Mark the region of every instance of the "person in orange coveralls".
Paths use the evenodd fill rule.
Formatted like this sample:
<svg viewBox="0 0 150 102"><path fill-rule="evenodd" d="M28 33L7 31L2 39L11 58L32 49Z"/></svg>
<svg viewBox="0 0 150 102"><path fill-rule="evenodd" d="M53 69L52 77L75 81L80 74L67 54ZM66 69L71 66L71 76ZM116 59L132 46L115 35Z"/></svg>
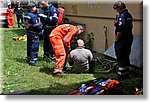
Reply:
<svg viewBox="0 0 150 102"><path fill-rule="evenodd" d="M62 71L65 64L65 59L66 61L67 54L70 48L70 42L74 36L74 35L83 33L84 29L83 26L79 25L75 26L70 24L62 24L64 25L60 25L55 28L51 33L49 36L53 49L55 53L56 59L56 67L54 69L53 75L59 76L63 76Z"/></svg>
<svg viewBox="0 0 150 102"><path fill-rule="evenodd" d="M6 12L8 13L6 17L7 17L8 27L11 28L14 26L14 10L11 5L11 3L8 3L8 7Z"/></svg>

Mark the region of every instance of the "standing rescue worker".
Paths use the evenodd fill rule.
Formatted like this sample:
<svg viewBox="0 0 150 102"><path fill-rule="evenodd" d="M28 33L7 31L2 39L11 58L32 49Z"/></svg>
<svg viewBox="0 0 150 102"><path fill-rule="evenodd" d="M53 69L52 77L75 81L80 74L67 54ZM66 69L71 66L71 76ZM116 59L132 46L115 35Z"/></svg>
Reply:
<svg viewBox="0 0 150 102"><path fill-rule="evenodd" d="M28 6L28 11L26 15L24 16L25 22L25 28L27 31L27 63L29 63L29 65L34 65L34 66L38 65L37 62L38 55L39 45L39 34L42 30L42 23L41 25L40 20L36 12L36 5L33 3L29 3Z"/></svg>
<svg viewBox="0 0 150 102"><path fill-rule="evenodd" d="M42 18L41 19L43 25L44 31L44 35L43 33L44 37L44 47L43 45L44 53L44 58L49 58L50 56L52 60L53 59L55 58L55 55L50 42L49 35L53 29L57 26L58 16L59 15L58 12L57 8L55 8L52 4L48 4L48 2L42 1L43 8L44 14L40 14L38 15Z"/></svg>
<svg viewBox="0 0 150 102"><path fill-rule="evenodd" d="M123 79L129 77L129 70L128 66L130 63L129 56L131 51L131 47L133 40L132 30L133 26L132 23L133 19L131 14L130 14L126 8L126 6L123 2L119 1L117 2L113 5L113 7L119 14L120 15L116 16L116 20L115 25L116 28L115 33L115 53L117 58L119 69L118 67L118 71L117 74L119 79Z"/></svg>
<svg viewBox="0 0 150 102"><path fill-rule="evenodd" d="M11 28L14 26L14 10L11 5L11 3L8 3L8 7L6 11L7 12L7 16L5 17L7 17L8 27Z"/></svg>
<svg viewBox="0 0 150 102"><path fill-rule="evenodd" d="M19 29L20 27L20 19L22 24L21 25L24 27L23 23L24 25L23 18L23 9L20 3L20 1L17 1L15 8L16 15L17 19L18 27Z"/></svg>
<svg viewBox="0 0 150 102"><path fill-rule="evenodd" d="M60 76L62 76L62 71L65 66L65 63L68 52L70 48L70 42L76 34L81 34L84 30L82 26L80 25L75 26L68 24L62 24L64 25L60 25L55 28L51 33L49 36L53 49L55 53L56 59L56 67L54 69L53 75Z"/></svg>

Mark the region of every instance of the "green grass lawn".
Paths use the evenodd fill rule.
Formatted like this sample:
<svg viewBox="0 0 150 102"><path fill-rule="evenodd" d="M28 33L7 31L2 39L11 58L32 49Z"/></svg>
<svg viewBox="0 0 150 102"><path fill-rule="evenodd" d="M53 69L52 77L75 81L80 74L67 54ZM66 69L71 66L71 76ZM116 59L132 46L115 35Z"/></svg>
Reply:
<svg viewBox="0 0 150 102"><path fill-rule="evenodd" d="M43 66L37 67L33 66L29 66L26 62L26 41L23 41L17 42L11 39L15 36L18 36L26 34L26 31L23 29L11 28L13 29L1 29L3 37L2 41L3 49L3 54L2 52L3 58L3 64L2 69L3 77L2 75L3 80L2 87L2 94L9 94L10 92L19 91L24 91L26 95L27 94L44 94L65 95L72 91L82 84L94 79L101 77L107 77L113 79L117 78L116 77L116 68L113 69L113 70L108 73L103 73L97 70L98 66L99 65L96 66L95 71L93 74L75 74L68 72L61 78L57 77L53 77L51 74L54 66L55 66L55 63L53 63L47 60L43 60L42 58L43 54L43 49L42 45L43 45L42 41L41 41L39 53L39 60L38 62ZM143 82L142 76L132 73L130 78L125 80L121 81L123 85L123 94L128 95L133 95L135 90L135 87L140 84L141 86ZM101 58L101 56L98 57Z"/></svg>

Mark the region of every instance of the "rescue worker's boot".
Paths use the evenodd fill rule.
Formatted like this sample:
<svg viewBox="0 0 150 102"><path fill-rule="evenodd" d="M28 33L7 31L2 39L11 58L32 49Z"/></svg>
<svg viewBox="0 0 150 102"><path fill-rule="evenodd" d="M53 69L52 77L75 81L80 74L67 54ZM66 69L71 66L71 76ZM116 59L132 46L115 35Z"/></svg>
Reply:
<svg viewBox="0 0 150 102"><path fill-rule="evenodd" d="M36 66L40 66L37 62L37 60L31 60L29 63L29 65Z"/></svg>
<svg viewBox="0 0 150 102"><path fill-rule="evenodd" d="M56 59L55 55L52 55L51 58L52 61L55 61L55 57Z"/></svg>
<svg viewBox="0 0 150 102"><path fill-rule="evenodd" d="M63 68L59 66L58 65L55 69L54 67L53 76L55 76L62 77L63 75L62 70Z"/></svg>
<svg viewBox="0 0 150 102"><path fill-rule="evenodd" d="M26 60L27 63L29 63L31 59L30 57L27 57Z"/></svg>
<svg viewBox="0 0 150 102"><path fill-rule="evenodd" d="M63 67L62 71L65 73L67 69L67 67Z"/></svg>
<svg viewBox="0 0 150 102"><path fill-rule="evenodd" d="M129 68L127 67L119 67L117 74L117 79L121 80L129 78Z"/></svg>
<svg viewBox="0 0 150 102"><path fill-rule="evenodd" d="M43 59L48 59L50 57L47 55L43 55Z"/></svg>
<svg viewBox="0 0 150 102"><path fill-rule="evenodd" d="M49 52L44 52L43 59L47 59L51 57L50 56Z"/></svg>

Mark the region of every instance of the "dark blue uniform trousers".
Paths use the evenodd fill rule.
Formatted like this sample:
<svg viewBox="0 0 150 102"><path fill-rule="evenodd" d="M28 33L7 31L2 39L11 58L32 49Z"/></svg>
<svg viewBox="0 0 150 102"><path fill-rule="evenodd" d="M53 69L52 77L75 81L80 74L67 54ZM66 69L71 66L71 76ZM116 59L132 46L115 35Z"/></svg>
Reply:
<svg viewBox="0 0 150 102"><path fill-rule="evenodd" d="M27 34L27 59L31 61L37 61L39 48L39 36L36 36L36 34L29 32Z"/></svg>
<svg viewBox="0 0 150 102"><path fill-rule="evenodd" d="M54 54L54 52L52 46L50 42L49 36L51 32L54 28L45 28L44 31L44 46L43 44L44 50L44 56L46 57L50 57L50 55L53 56Z"/></svg>

